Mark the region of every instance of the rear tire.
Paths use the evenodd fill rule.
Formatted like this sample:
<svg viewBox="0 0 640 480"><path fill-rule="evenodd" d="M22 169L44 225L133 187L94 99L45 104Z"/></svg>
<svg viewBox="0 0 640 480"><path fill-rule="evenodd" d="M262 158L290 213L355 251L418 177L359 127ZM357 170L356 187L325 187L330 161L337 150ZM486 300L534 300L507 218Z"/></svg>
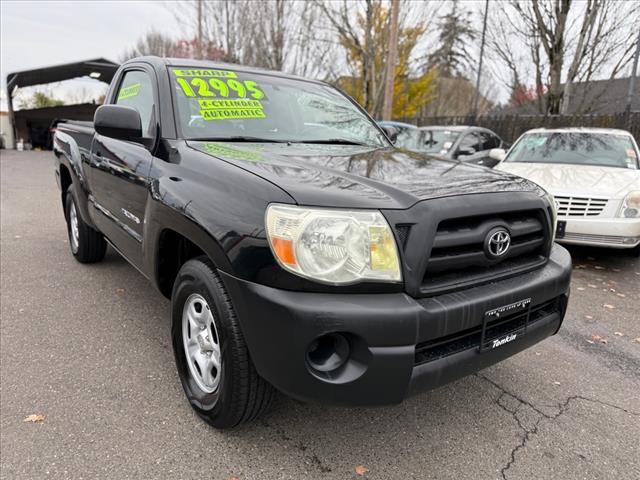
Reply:
<svg viewBox="0 0 640 480"><path fill-rule="evenodd" d="M175 281L172 294L172 340L177 370L185 393L192 407L201 418L214 427L221 429L232 428L255 419L267 410L272 400L274 392L273 387L260 377L253 364L231 301L220 278L211 262L205 256L187 261L181 268Z"/></svg>
<svg viewBox="0 0 640 480"><path fill-rule="evenodd" d="M81 263L95 263L100 261L104 258L106 250L106 242L102 234L92 228L83 221L78 208L74 188L72 184L67 191L65 199L65 214L67 225L70 249L75 258Z"/></svg>

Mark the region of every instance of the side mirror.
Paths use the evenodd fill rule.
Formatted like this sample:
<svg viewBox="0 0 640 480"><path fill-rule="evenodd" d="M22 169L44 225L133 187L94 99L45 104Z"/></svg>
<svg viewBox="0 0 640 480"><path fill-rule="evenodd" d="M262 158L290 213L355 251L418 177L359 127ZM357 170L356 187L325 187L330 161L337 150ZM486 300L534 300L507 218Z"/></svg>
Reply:
<svg viewBox="0 0 640 480"><path fill-rule="evenodd" d="M394 127L385 125L380 125L380 127L391 142L393 144L395 144L397 140L399 132L399 130Z"/></svg>
<svg viewBox="0 0 640 480"><path fill-rule="evenodd" d="M490 158L499 162L503 161L506 156L506 152L504 149L500 148L494 148L489 151L489 156Z"/></svg>
<svg viewBox="0 0 640 480"><path fill-rule="evenodd" d="M140 115L136 109L132 107L120 105L102 105L96 111L94 117L94 128L97 133L104 136L123 140L136 141L141 139L142 135L142 127Z"/></svg>

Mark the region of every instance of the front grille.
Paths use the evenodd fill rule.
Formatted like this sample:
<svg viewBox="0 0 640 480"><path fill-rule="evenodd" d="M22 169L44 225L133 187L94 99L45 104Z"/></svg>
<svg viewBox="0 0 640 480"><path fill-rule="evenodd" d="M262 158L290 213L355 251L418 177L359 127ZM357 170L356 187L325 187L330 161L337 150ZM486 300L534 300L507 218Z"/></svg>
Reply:
<svg viewBox="0 0 640 480"><path fill-rule="evenodd" d="M454 333L438 339L420 343L416 345L414 361L415 365L431 362L464 351L480 347L482 332L482 325L470 329ZM560 296L531 308L527 323L527 311L522 311L488 322L485 334L485 346L494 340L515 332L526 332L525 327L529 327L533 324L554 313L559 313L561 309Z"/></svg>
<svg viewBox="0 0 640 480"><path fill-rule="evenodd" d="M595 216L600 215L606 206L608 201L606 198L580 197L562 196L554 196L557 203L559 217L560 216L576 217Z"/></svg>
<svg viewBox="0 0 640 480"><path fill-rule="evenodd" d="M580 241L587 242L593 242L606 244L619 245L626 245L625 240L631 237L604 235L591 234L575 233L566 232L564 236L560 240Z"/></svg>
<svg viewBox="0 0 640 480"><path fill-rule="evenodd" d="M438 226L433 245L421 286L421 294L443 293L452 290L491 281L542 266L546 260L547 237L546 218L543 210L528 210L450 219L441 221ZM505 255L498 261L489 259L485 253L484 242L488 232L495 227L505 227L511 235L511 246Z"/></svg>

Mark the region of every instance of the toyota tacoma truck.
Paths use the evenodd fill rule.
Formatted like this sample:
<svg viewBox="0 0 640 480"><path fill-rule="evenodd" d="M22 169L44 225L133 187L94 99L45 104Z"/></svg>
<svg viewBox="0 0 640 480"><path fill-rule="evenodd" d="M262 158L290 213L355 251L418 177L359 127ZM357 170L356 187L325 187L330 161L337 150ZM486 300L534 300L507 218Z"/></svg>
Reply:
<svg viewBox="0 0 640 480"><path fill-rule="evenodd" d="M322 82L237 65L144 56L124 63L113 79L104 104L97 109L93 123L60 122L55 135L56 177L60 187L71 253L82 264L102 261L108 243L146 277L171 303L171 335L178 374L189 402L200 417L217 428L230 428L254 419L267 408L276 390L301 400L356 405L396 404L410 394L439 386L503 360L558 332L568 301L571 266L569 252L554 243L555 220L554 199L535 183L507 173L397 149L361 107L334 87Z"/></svg>

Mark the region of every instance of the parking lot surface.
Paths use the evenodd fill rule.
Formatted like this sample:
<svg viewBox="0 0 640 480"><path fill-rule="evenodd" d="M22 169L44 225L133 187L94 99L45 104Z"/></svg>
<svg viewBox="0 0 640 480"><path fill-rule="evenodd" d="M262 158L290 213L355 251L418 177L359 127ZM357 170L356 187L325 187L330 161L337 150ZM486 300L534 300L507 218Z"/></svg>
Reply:
<svg viewBox="0 0 640 480"><path fill-rule="evenodd" d="M1 192L0 461L2 479L65 478L334 479L362 478L379 479L490 479L495 478L640 479L640 262L626 252L571 248L574 264L571 301L561 333L500 364L432 392L412 397L400 405L383 408L341 408L296 402L281 395L270 413L255 423L229 432L214 431L195 416L185 399L175 370L169 335L169 304L137 271L110 249L103 263L86 266L75 262L69 251L59 192L54 181L52 152L1 152ZM43 415L43 421L25 422L26 416Z"/></svg>

